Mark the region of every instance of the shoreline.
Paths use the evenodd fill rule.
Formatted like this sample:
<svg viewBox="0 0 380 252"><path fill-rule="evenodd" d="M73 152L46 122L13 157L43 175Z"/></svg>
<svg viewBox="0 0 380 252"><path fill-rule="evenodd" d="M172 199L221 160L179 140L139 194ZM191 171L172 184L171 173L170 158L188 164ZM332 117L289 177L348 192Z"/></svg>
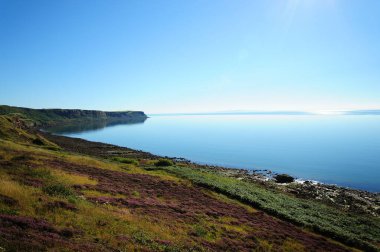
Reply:
<svg viewBox="0 0 380 252"><path fill-rule="evenodd" d="M312 200L316 200L325 204L333 206L345 211L357 213L365 213L376 217L380 216L380 193L328 184L322 183L317 181L303 180L303 184L296 179L290 183L276 183L273 178L277 173L267 170L252 170L237 168L230 168L216 165L200 164L184 158L175 157L161 156L140 150L99 142L94 142L83 139L64 136L38 130L38 132L54 142L56 142L65 149L69 151L77 152L88 155L93 155L105 158L118 156L125 157L132 157L143 159L155 159L164 158L169 159L179 164L185 164L196 169L204 169L221 174L225 176L258 184L270 190L276 190L300 198Z"/></svg>
<svg viewBox="0 0 380 252"><path fill-rule="evenodd" d="M103 144L112 145L122 148L133 150L140 153L144 153L150 156L153 156L157 158L164 158L179 162L201 166L207 167L213 169L226 169L234 171L242 171L247 177L247 173L252 173L251 175L257 180L263 180L265 181L270 180L274 180L274 176L283 174L289 176L293 178L295 183L301 183L299 184L307 183L311 183L317 185L322 185L336 187L348 190L354 191L358 191L367 193L371 194L380 195L380 191L374 191L342 185L334 183L325 182L313 179L303 178L305 177L299 177L296 175L291 175L285 172L279 172L268 169L259 169L251 168L253 169L246 168L236 167L219 164L210 163L206 162L194 161L186 158L180 157L155 154L148 151L137 149L133 149L129 147L125 146L121 146L110 143L103 142L99 142L83 139L85 138L66 136L66 135L54 133L54 131L48 131L41 128L37 130L56 136L59 136L76 139L81 139L90 142L94 142Z"/></svg>

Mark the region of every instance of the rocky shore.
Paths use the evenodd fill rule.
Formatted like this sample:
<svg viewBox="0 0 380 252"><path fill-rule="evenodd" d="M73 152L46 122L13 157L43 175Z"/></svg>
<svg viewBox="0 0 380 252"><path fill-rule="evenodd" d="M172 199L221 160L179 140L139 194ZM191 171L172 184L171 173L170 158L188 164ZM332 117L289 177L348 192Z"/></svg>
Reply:
<svg viewBox="0 0 380 252"><path fill-rule="evenodd" d="M213 166L206 166L210 169L213 169L226 175L232 177L242 180L249 181L260 184L267 188L275 190L280 190L284 192L300 198L316 200L339 208L343 210L358 213L367 213L377 217L380 216L380 193L374 193L366 191L343 187L335 185L327 184L311 181L303 181L295 179L294 182L288 183L276 183L274 178L276 174L269 171L250 171L242 169L235 169Z"/></svg>

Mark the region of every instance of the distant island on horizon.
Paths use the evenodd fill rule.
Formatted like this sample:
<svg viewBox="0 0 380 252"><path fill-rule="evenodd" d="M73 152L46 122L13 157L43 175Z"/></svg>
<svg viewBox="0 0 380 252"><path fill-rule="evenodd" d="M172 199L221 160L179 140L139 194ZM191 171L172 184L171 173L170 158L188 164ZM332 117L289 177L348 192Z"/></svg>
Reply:
<svg viewBox="0 0 380 252"><path fill-rule="evenodd" d="M234 111L228 111L206 112L198 112L176 113L147 113L148 116L170 116L193 115L380 115L380 109L370 109L366 110L333 110L309 111L239 111L241 110Z"/></svg>

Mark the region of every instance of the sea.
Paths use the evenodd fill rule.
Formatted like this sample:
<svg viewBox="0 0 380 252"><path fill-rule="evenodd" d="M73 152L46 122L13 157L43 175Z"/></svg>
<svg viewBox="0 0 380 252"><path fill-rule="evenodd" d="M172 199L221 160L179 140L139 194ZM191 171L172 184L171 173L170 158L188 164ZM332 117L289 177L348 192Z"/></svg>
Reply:
<svg viewBox="0 0 380 252"><path fill-rule="evenodd" d="M81 127L73 129L60 129L54 133L112 144L140 150L163 156L184 158L197 163L252 170L268 170L278 173L285 173L293 176L300 180L309 180L375 192L380 192L380 115L374 115L271 115L265 114L191 115L153 115L144 121L127 124L105 125L90 127Z"/></svg>

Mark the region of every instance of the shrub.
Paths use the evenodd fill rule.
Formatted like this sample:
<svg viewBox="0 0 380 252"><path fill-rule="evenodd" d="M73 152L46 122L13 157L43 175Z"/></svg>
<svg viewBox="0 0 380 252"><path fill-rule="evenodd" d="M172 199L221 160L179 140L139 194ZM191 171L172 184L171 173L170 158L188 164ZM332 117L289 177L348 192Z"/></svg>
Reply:
<svg viewBox="0 0 380 252"><path fill-rule="evenodd" d="M147 234L142 231L135 231L137 232L133 233L132 238L134 241L140 244L145 245L150 245L153 241Z"/></svg>
<svg viewBox="0 0 380 252"><path fill-rule="evenodd" d="M41 139L37 138L33 140L32 143L36 145L44 145L44 143Z"/></svg>
<svg viewBox="0 0 380 252"><path fill-rule="evenodd" d="M207 231L204 227L198 225L194 227L194 229L193 234L198 237L204 237L206 236L208 232Z"/></svg>
<svg viewBox="0 0 380 252"><path fill-rule="evenodd" d="M277 183L289 183L294 182L294 178L292 176L285 174L279 174L275 176L274 175L274 179L275 179Z"/></svg>
<svg viewBox="0 0 380 252"><path fill-rule="evenodd" d="M43 186L43 191L49 195L52 196L62 196L66 197L74 195L71 189L62 184L51 184L44 187Z"/></svg>
<svg viewBox="0 0 380 252"><path fill-rule="evenodd" d="M161 159L157 161L157 163L156 161L154 165L158 167L163 166L170 166L174 165L173 161L172 161L168 159Z"/></svg>
<svg viewBox="0 0 380 252"><path fill-rule="evenodd" d="M136 197L140 197L140 193L137 191L133 191L132 194L132 196Z"/></svg>
<svg viewBox="0 0 380 252"><path fill-rule="evenodd" d="M129 158L119 157L114 157L113 160L119 162L127 164L139 165L139 162L137 160Z"/></svg>

